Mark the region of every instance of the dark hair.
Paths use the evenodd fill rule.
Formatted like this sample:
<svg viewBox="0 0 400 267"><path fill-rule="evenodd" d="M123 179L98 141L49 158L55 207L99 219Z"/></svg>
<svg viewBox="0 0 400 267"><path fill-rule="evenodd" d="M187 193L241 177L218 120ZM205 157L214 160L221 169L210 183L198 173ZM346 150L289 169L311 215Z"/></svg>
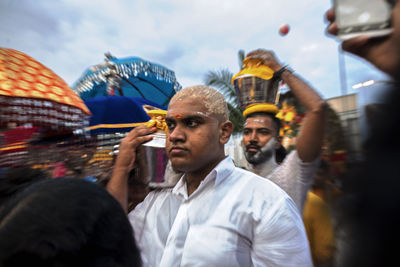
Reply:
<svg viewBox="0 0 400 267"><path fill-rule="evenodd" d="M275 153L276 161L278 164L281 164L285 158L287 154L287 151L283 145L279 145L281 146L277 149L276 149Z"/></svg>
<svg viewBox="0 0 400 267"><path fill-rule="evenodd" d="M281 127L281 120L274 115L274 114L266 112L256 112L248 114L245 118L246 121L247 119L247 118L259 116L266 116L271 117L275 128L276 128L276 135L279 136L279 132Z"/></svg>
<svg viewBox="0 0 400 267"><path fill-rule="evenodd" d="M135 243L131 226L121 206L104 188L90 182L75 178L61 178L39 182L28 187L6 203L0 211L0 266L6 267L11 266L141 266L139 251Z"/></svg>
<svg viewBox="0 0 400 267"><path fill-rule="evenodd" d="M314 180L312 186L313 189L325 189L326 187L327 182L330 180L330 166L328 162L326 160L322 159L321 159L318 166L317 172L314 178Z"/></svg>
<svg viewBox="0 0 400 267"><path fill-rule="evenodd" d="M10 167L1 175L0 180L0 205L1 205L10 198L17 193L21 191L30 185L36 182L41 181L48 178L46 174L41 170L37 169L33 169L29 167Z"/></svg>

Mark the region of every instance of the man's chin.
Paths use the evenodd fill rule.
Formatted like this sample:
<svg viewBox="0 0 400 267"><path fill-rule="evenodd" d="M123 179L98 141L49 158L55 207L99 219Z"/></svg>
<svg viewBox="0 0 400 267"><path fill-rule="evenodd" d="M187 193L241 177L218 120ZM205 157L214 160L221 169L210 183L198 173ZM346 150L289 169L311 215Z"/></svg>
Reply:
<svg viewBox="0 0 400 267"><path fill-rule="evenodd" d="M186 172L189 168L190 170L190 166L188 166L188 164L184 159L176 158L174 159L170 159L172 168L176 171L181 172Z"/></svg>
<svg viewBox="0 0 400 267"><path fill-rule="evenodd" d="M253 158L247 158L247 161L251 164L256 165L262 163L259 159Z"/></svg>
<svg viewBox="0 0 400 267"><path fill-rule="evenodd" d="M245 155L246 160L251 164L256 165L263 163L270 159L271 155L268 154L266 155L258 153L252 153L246 152Z"/></svg>
<svg viewBox="0 0 400 267"><path fill-rule="evenodd" d="M256 164L260 163L259 159L256 154L258 153L246 152L245 155L246 160L250 163L252 164Z"/></svg>

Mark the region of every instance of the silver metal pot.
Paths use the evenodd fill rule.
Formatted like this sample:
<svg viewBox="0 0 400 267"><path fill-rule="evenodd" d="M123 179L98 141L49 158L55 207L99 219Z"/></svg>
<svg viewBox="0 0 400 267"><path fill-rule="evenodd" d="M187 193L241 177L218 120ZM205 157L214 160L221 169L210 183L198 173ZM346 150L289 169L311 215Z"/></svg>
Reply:
<svg viewBox="0 0 400 267"><path fill-rule="evenodd" d="M153 134L153 140L143 144L139 149L139 172L142 180L148 182L150 187L158 187L162 184L163 185L166 183L165 178L165 172L168 161L165 149L165 144L166 136L164 132L160 131Z"/></svg>
<svg viewBox="0 0 400 267"><path fill-rule="evenodd" d="M251 75L245 75L237 77L234 81L234 86L239 102L239 107L242 111L246 109L249 105L253 104L262 103L269 103L277 105L279 101L279 86L280 80L274 78L267 80Z"/></svg>
<svg viewBox="0 0 400 267"><path fill-rule="evenodd" d="M166 136L163 131L159 131L152 135L154 139L150 141L141 145L138 150L137 159L138 159L136 163L138 179L146 183L148 183L150 188L167 188L175 186L177 182L182 175L181 173L174 171L167 156L165 149L165 144Z"/></svg>

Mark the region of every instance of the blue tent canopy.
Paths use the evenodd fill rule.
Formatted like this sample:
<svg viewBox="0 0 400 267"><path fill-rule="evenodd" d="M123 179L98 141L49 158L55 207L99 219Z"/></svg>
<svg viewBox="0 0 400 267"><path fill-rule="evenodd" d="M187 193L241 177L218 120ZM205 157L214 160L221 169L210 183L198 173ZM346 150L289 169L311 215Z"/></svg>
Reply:
<svg viewBox="0 0 400 267"><path fill-rule="evenodd" d="M177 81L174 72L161 65L147 61L137 57L131 57L118 59L110 55L106 55L107 58L103 64L96 65L89 68L84 73L74 84L71 88L84 100L91 98L106 96L110 94L110 87L118 88L114 94L134 97L138 97L152 101L163 106L167 106L171 98L181 87Z"/></svg>

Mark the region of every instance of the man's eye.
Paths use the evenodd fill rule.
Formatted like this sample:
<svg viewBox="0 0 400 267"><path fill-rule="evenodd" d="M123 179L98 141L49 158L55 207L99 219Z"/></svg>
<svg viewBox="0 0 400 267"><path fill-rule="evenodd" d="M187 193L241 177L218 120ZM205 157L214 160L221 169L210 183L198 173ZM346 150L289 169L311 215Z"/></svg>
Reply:
<svg viewBox="0 0 400 267"><path fill-rule="evenodd" d="M265 135L269 135L270 133L270 131L266 130L262 130L257 132L260 134Z"/></svg>
<svg viewBox="0 0 400 267"><path fill-rule="evenodd" d="M169 130L171 130L175 127L175 123L168 121L166 123Z"/></svg>
<svg viewBox="0 0 400 267"><path fill-rule="evenodd" d="M244 135L248 135L252 132L248 130L244 130L243 133Z"/></svg>
<svg viewBox="0 0 400 267"><path fill-rule="evenodd" d="M198 126L199 124L197 121L193 120L188 120L186 123L187 126L191 128Z"/></svg>

